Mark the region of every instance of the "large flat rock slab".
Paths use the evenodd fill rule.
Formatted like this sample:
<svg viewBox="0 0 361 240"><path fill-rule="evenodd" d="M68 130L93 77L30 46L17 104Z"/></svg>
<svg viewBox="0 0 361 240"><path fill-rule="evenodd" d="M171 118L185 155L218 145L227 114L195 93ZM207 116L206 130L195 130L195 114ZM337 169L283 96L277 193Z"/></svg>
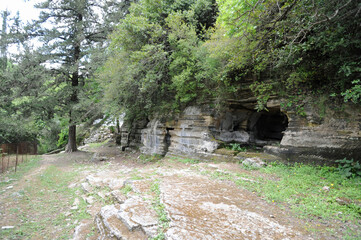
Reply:
<svg viewBox="0 0 361 240"><path fill-rule="evenodd" d="M228 240L242 239L312 239L286 221L282 221L283 218L289 221L289 217L282 216L280 210L275 206L259 199L251 193L245 190L242 190L233 185L218 181L212 181L203 176L183 176L176 175L164 177L161 185L162 199L170 221L169 228L166 234L167 239L177 240L216 239Z"/></svg>
<svg viewBox="0 0 361 240"><path fill-rule="evenodd" d="M95 219L96 224L98 228L99 234L98 240L109 240L113 239L134 240L146 240L147 238L143 231L137 228L131 229L127 226L127 223L123 222L119 217L120 209L119 211L119 206L112 205L108 205L103 207Z"/></svg>

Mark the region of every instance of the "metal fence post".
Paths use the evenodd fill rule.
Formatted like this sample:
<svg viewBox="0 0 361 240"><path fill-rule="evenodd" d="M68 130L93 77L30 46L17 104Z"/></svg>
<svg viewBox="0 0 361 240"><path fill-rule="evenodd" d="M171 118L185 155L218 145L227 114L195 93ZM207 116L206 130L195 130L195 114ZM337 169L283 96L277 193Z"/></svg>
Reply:
<svg viewBox="0 0 361 240"><path fill-rule="evenodd" d="M16 148L16 156L15 169L15 173L16 171L18 162L18 158L19 148L17 143Z"/></svg>
<svg viewBox="0 0 361 240"><path fill-rule="evenodd" d="M23 164L24 160L24 154L23 143L21 146L21 152L20 150L21 154L21 161Z"/></svg>
<svg viewBox="0 0 361 240"><path fill-rule="evenodd" d="M2 153L2 173L4 173L4 159L5 155L6 154Z"/></svg>
<svg viewBox="0 0 361 240"><path fill-rule="evenodd" d="M10 159L10 150L8 145L8 159L7 168L5 169L9 169Z"/></svg>

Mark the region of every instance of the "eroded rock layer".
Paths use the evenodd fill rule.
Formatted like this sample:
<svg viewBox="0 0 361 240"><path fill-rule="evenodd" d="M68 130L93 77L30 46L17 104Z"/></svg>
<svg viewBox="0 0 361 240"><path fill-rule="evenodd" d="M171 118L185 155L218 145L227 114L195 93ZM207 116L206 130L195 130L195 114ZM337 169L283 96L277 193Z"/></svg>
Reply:
<svg viewBox="0 0 361 240"><path fill-rule="evenodd" d="M229 103L229 107L221 113L217 113L211 105L193 106L188 107L174 120L168 122L154 119L133 131L133 143L129 145L129 137L125 136L123 141L127 141L128 146L139 144L144 154L176 154L198 156L211 156L217 152L216 150L228 144L236 143L241 146L250 145L264 148L268 152L280 156L285 159L307 161L323 161L327 159L335 160L345 158L361 160L361 110L354 106L347 106L338 111L329 107L320 112L316 105L305 102L305 109L302 114L282 109L278 100L273 100L268 103L268 111L258 112L254 110L254 102L250 101L234 101Z"/></svg>

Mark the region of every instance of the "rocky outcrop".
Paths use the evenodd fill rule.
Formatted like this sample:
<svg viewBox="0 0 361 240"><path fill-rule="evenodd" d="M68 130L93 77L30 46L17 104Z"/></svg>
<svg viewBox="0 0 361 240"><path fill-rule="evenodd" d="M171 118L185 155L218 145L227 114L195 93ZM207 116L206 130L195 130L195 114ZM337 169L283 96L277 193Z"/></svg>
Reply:
<svg viewBox="0 0 361 240"><path fill-rule="evenodd" d="M140 197L135 196L128 199L122 204L112 205L107 205L101 208L101 211L96 215L95 219L100 235L98 239L130 239L139 240L144 239L144 240L153 238L157 235L158 227L158 216L151 206Z"/></svg>
<svg viewBox="0 0 361 240"><path fill-rule="evenodd" d="M169 144L169 131L164 123L156 119L148 123L146 128L141 130L141 141L142 145L141 150L144 154L152 155L156 154L160 155L164 155L167 153Z"/></svg>
<svg viewBox="0 0 361 240"><path fill-rule="evenodd" d="M147 127L148 122L146 119L144 120L135 122L131 125L125 125L124 123L120 130L120 144L123 151L127 149L128 148L138 148L141 146L142 130Z"/></svg>
<svg viewBox="0 0 361 240"><path fill-rule="evenodd" d="M118 129L117 131L117 126L122 126L123 123L122 116L118 117L120 118L110 118L105 116L101 119L96 119L89 128L89 136L87 136L84 140L84 144L100 142L103 142L109 139L115 139Z"/></svg>
<svg viewBox="0 0 361 240"><path fill-rule="evenodd" d="M237 104L237 108L230 108L221 115L217 115L214 109L209 105L187 107L180 116L175 120L168 122L163 122L157 119L150 121L145 129L141 130L141 149L143 153L164 155L169 152L173 154L200 155L209 155L213 153L222 145L230 143L238 143L244 145L250 144L263 146L269 144L280 141L282 137L282 133L286 128L287 124L287 120L284 114L279 111L275 110L270 113L267 112L261 113L256 112L247 108L241 104ZM272 118L280 122L273 123Z"/></svg>
<svg viewBox="0 0 361 240"><path fill-rule="evenodd" d="M235 143L242 145L252 145L262 147L269 153L275 154L285 159L305 161L319 161L323 162L327 159L341 159L345 157L360 160L361 144L361 110L351 105L338 112L330 108L322 115L318 109L310 104L305 104L305 112L301 116L295 112L282 110L279 101L273 100L268 103L268 111L257 112L253 109L255 103L253 99L240 101L231 101L228 108L221 114L217 114L210 105L194 106L188 107L175 120L168 122L157 119L150 121L144 129L140 130L140 137L141 149L143 153L165 155L165 153L198 156L211 156L220 147L226 144ZM309 98L306 102L313 103ZM251 103L253 101L253 108Z"/></svg>
<svg viewBox="0 0 361 240"><path fill-rule="evenodd" d="M217 164L213 163L184 164L180 167L180 162L169 161L166 165L149 165L143 168L134 168L128 165L115 164L109 168L103 168L95 167L83 181L82 185L84 190L81 197L87 202L87 212L91 215L91 219L79 223L75 230L73 239L96 239L100 240L123 239L133 240L152 239L184 240L195 239L222 239L227 240L252 238L253 239L312 239L305 229L298 226L304 226L303 221L295 218L280 210L276 204L269 203L255 194L237 186L234 181L259 183L251 178L241 177L237 172L238 164L228 163ZM212 176L228 176L226 180L216 179ZM234 173L228 169L235 169ZM252 159L249 163L257 161Z"/></svg>
<svg viewBox="0 0 361 240"><path fill-rule="evenodd" d="M189 107L185 109L182 115L169 126L169 132L168 132L170 140L168 140L169 146L168 150L173 153L182 154L212 153L216 150L219 144L214 137L210 129L215 125L214 119L212 116L213 113L211 109L206 106L202 108L200 107Z"/></svg>
<svg viewBox="0 0 361 240"><path fill-rule="evenodd" d="M308 99L306 102L304 116L300 116L293 112L286 112L289 120L289 125L284 134L279 146L268 146L264 148L267 152L279 155L286 159L292 160L294 159L304 161L318 162L322 163L325 160L331 160L347 158L361 161L361 109L353 104L343 105L343 109L336 110L338 106L331 106L327 107L323 106L322 115L319 106L311 104L312 100Z"/></svg>

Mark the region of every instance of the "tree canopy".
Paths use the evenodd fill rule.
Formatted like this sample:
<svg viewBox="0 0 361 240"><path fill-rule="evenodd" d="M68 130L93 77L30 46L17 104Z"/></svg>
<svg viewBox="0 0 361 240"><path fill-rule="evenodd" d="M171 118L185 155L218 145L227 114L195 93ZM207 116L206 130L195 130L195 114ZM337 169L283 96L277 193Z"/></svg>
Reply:
<svg viewBox="0 0 361 240"><path fill-rule="evenodd" d="M153 1L141 0L131 6L128 14L120 23L111 37L112 42L109 51L109 57L99 76L100 82L104 88L108 105L115 106L115 110L124 110L128 119L145 118L157 114L176 112L190 102L196 100L198 96L211 94L212 82L207 80L212 73L212 68L207 66L206 50L200 46L207 37L207 30L214 25L217 14L217 8L215 1L209 0L167 0Z"/></svg>
<svg viewBox="0 0 361 240"><path fill-rule="evenodd" d="M244 88L242 81L251 75L254 80L250 87L258 100L258 110L262 110L270 96L285 98L307 94L324 94L329 96L344 97L345 101L360 102L360 8L360 4L351 0L335 1L309 0L265 1L261 0L239 1L233 0L203 1L167 1L140 1L130 8L130 14L118 25L117 29L112 35L108 60L100 74L101 84L104 88L107 104L127 112L127 116L132 119L149 117L153 115L175 113L188 104L206 100L218 102L230 98L237 98L238 91Z"/></svg>
<svg viewBox="0 0 361 240"><path fill-rule="evenodd" d="M231 55L227 65L234 70L242 66L243 72L249 71L255 74L262 72L268 72L268 78L272 80L268 88L262 83L262 79L258 79L253 86L255 93L261 88L266 91L273 91L274 94L296 95L302 92L313 92L344 96L346 101L350 99L355 102L360 102L359 89L361 40L360 18L361 5L356 1L351 0L333 1L312 0L266 1L257 0L249 1L219 0L220 11L218 31L225 31L227 38L236 39L232 47L240 50Z"/></svg>
<svg viewBox="0 0 361 240"><path fill-rule="evenodd" d="M360 23L361 5L355 0L249 0L245 1L231 0L133 0L123 1L109 0L97 1L93 0L59 1L46 0L36 6L42 10L38 20L29 26L24 26L16 16L10 17L6 11L3 15L0 48L1 68L0 72L1 106L0 116L8 122L0 127L0 140L5 141L16 134L12 124L24 126L24 138L37 136L34 132L60 132L60 142L64 143L69 135L69 151L76 151L75 138L76 125L99 113L101 104L102 111L115 114L124 111L129 122L139 119L149 119L156 116L169 118L191 104L207 102L215 103L219 106L228 99L242 98L241 92L246 88L251 90L258 100L257 109L263 111L269 98L275 96L286 101L288 107L298 107L306 95L322 96L332 101L348 101L361 104L361 27ZM8 58L7 49L10 43L22 44L22 53L16 57ZM43 44L35 49L27 39L35 38ZM21 119L22 124L15 123L16 119Z"/></svg>

